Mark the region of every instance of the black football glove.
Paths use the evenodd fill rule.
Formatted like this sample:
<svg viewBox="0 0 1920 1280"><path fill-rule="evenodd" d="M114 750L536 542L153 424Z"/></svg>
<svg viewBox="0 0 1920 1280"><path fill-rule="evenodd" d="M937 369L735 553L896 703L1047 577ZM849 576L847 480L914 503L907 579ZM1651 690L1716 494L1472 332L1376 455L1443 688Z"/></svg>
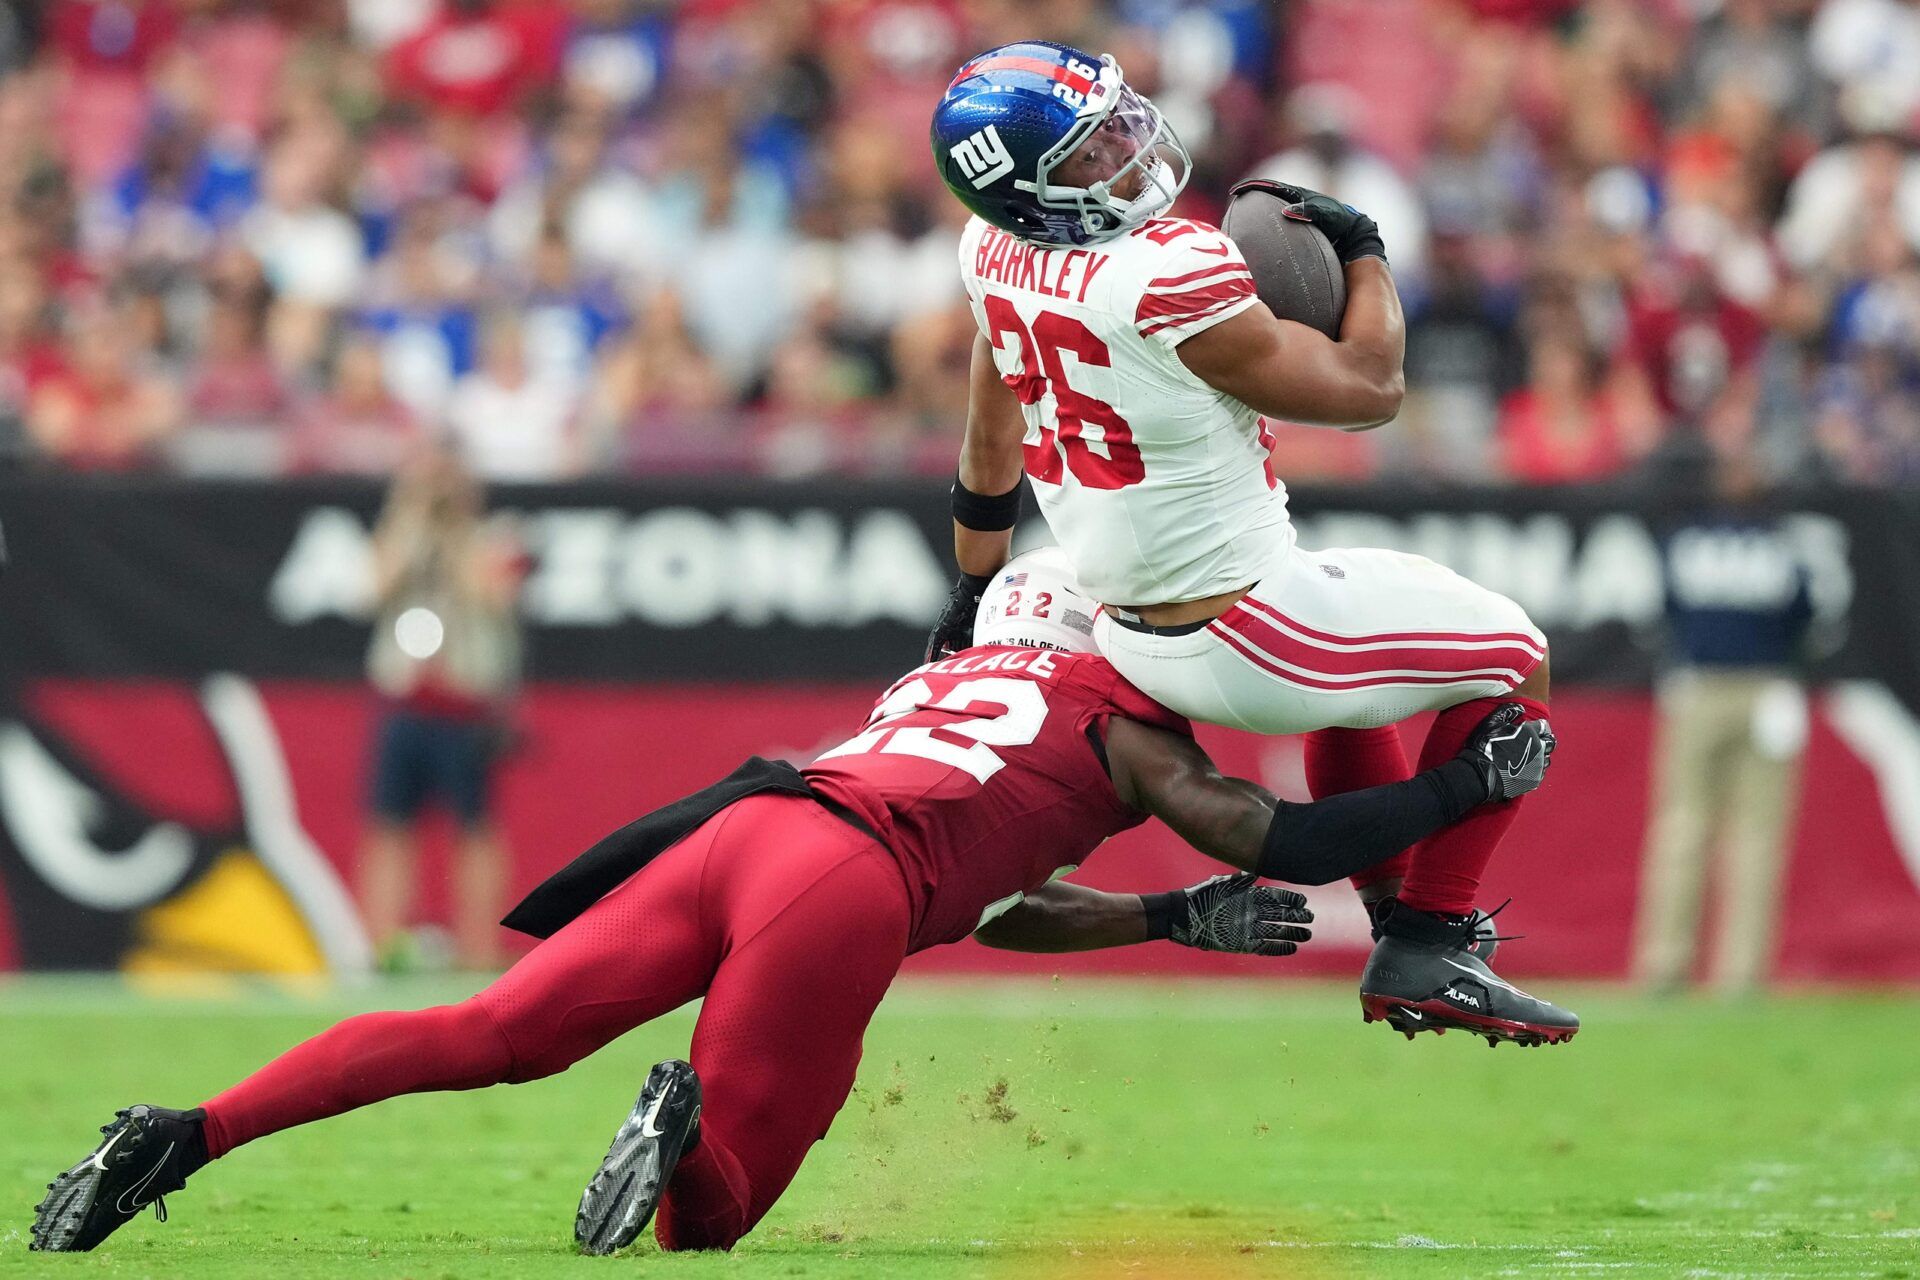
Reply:
<svg viewBox="0 0 1920 1280"><path fill-rule="evenodd" d="M971 575L963 573L955 584L928 640L925 662L939 661L971 646L975 618L981 597L992 580L992 575Z"/></svg>
<svg viewBox="0 0 1920 1280"><path fill-rule="evenodd" d="M1286 216L1310 222L1326 235L1341 263L1346 264L1365 257L1387 258L1383 240L1375 220L1339 200L1303 187L1267 179L1248 179L1231 188L1230 198L1244 190L1263 190L1276 195L1291 207L1284 211Z"/></svg>
<svg viewBox="0 0 1920 1280"><path fill-rule="evenodd" d="M1488 786L1488 801L1506 801L1527 794L1542 785L1557 741L1546 720L1522 721L1525 709L1517 703L1504 704L1485 718L1470 737L1458 757L1474 765Z"/></svg>
<svg viewBox="0 0 1920 1280"><path fill-rule="evenodd" d="M1314 918L1300 893L1257 884L1254 874L1217 875L1174 894L1170 941L1202 950L1273 956L1288 956L1312 936L1306 927Z"/></svg>

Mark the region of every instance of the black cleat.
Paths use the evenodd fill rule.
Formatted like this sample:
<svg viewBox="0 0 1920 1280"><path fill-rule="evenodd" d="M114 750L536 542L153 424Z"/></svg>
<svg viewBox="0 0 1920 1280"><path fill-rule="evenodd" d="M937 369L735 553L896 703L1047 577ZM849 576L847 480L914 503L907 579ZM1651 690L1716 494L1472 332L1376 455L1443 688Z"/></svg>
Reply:
<svg viewBox="0 0 1920 1280"><path fill-rule="evenodd" d="M1364 1021L1384 1021L1410 1038L1423 1030L1463 1029L1486 1038L1492 1046L1506 1040L1529 1046L1558 1043L1571 1039L1580 1027L1577 1015L1522 991L1496 975L1474 951L1485 916L1477 912L1458 920L1417 910L1396 901L1378 915L1375 947L1360 981Z"/></svg>
<svg viewBox="0 0 1920 1280"><path fill-rule="evenodd" d="M29 1248L37 1251L60 1252L89 1251L151 1204L159 1221L167 1220L163 1196L183 1189L188 1176L207 1163L202 1110L180 1111L140 1104L117 1112L117 1119L100 1130L107 1138L85 1159L57 1177L36 1209Z"/></svg>
<svg viewBox="0 0 1920 1280"><path fill-rule="evenodd" d="M702 1087L692 1067L682 1060L666 1060L654 1066L633 1109L617 1133L608 1153L585 1189L576 1214L575 1237L583 1254L607 1255L631 1244L648 1224L681 1156L698 1145Z"/></svg>

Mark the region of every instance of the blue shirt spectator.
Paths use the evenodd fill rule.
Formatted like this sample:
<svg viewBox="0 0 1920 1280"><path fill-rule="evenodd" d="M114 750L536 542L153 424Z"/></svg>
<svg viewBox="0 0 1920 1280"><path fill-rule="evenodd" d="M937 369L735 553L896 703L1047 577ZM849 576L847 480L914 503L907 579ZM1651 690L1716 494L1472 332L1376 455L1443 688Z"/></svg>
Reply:
<svg viewBox="0 0 1920 1280"><path fill-rule="evenodd" d="M1671 660L1679 665L1695 667L1789 669L1799 666L1813 614L1808 570L1791 537L1777 518L1755 512L1728 509L1705 513L1674 530L1665 542L1666 606Z"/></svg>

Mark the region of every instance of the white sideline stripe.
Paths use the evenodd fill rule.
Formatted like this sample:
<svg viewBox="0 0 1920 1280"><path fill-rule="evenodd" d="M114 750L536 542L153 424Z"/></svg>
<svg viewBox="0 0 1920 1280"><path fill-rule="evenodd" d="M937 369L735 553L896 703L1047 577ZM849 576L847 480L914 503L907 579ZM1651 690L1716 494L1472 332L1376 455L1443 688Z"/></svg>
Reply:
<svg viewBox="0 0 1920 1280"><path fill-rule="evenodd" d="M332 867L299 823L292 786L278 737L254 684L230 673L208 677L202 688L202 703L226 753L239 794L245 827L258 856L278 876L314 934L331 970L340 974L362 974L371 970L372 950L354 905Z"/></svg>
<svg viewBox="0 0 1920 1280"><path fill-rule="evenodd" d="M1848 681L1837 684L1824 702L1828 718L1838 734L1873 772L1886 819L1914 885L1920 886L1920 724L1884 684L1877 681Z"/></svg>

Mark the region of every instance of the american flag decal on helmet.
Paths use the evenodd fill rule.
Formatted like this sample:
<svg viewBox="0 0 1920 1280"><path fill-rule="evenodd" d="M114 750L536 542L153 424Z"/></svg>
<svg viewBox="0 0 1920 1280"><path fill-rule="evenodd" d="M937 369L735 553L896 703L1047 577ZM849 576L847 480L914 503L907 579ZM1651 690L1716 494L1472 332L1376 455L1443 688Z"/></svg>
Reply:
<svg viewBox="0 0 1920 1280"><path fill-rule="evenodd" d="M1028 575L1025 571L1005 575L1002 580L1003 585L1017 587L1025 585Z"/></svg>

